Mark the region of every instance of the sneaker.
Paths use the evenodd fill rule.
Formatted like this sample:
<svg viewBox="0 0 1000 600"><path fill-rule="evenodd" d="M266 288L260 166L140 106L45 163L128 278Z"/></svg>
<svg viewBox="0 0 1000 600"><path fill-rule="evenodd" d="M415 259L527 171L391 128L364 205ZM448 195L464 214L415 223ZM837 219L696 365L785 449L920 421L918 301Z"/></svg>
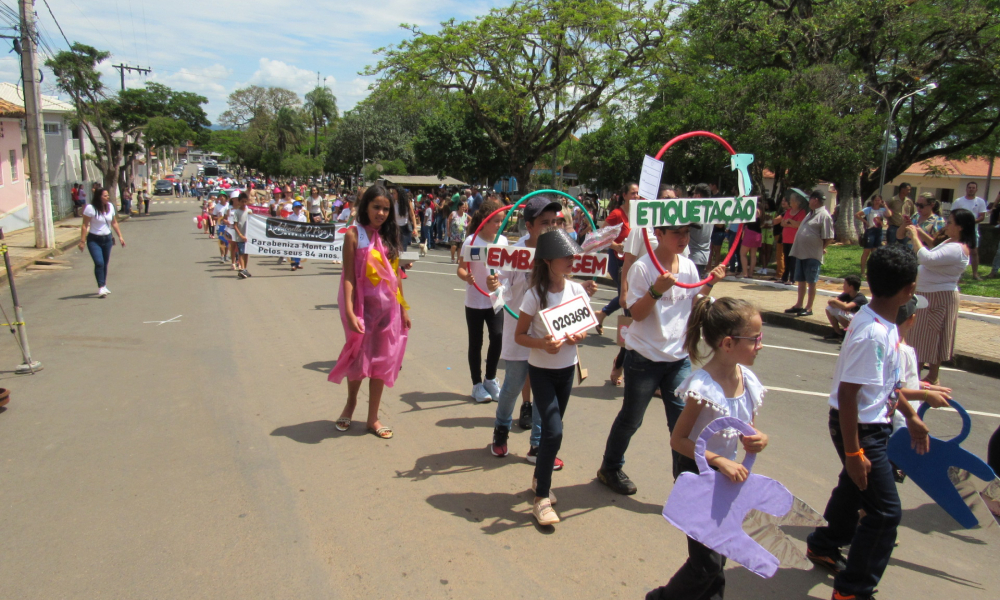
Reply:
<svg viewBox="0 0 1000 600"><path fill-rule="evenodd" d="M832 600L873 600L874 597L869 595L861 596L854 594L847 594L834 590L832 596Z"/></svg>
<svg viewBox="0 0 1000 600"><path fill-rule="evenodd" d="M108 293L104 287L100 287L98 291L98 297L101 298L105 298L108 294Z"/></svg>
<svg viewBox="0 0 1000 600"><path fill-rule="evenodd" d="M492 455L499 457L504 457L508 455L507 440L508 442L509 429L506 427L498 426L494 428L493 441L490 448Z"/></svg>
<svg viewBox="0 0 1000 600"><path fill-rule="evenodd" d="M846 568L846 561L838 549L835 554L829 555L821 554L807 547L806 557L816 565L830 572L835 575L839 573Z"/></svg>
<svg viewBox="0 0 1000 600"><path fill-rule="evenodd" d="M485 388L482 383L477 383L479 384L475 384L472 390L471 395L476 403L486 403L491 402L492 398Z"/></svg>
<svg viewBox="0 0 1000 600"><path fill-rule="evenodd" d="M244 279L247 277L244 271L240 270L242 271L238 271L237 275L238 279Z"/></svg>
<svg viewBox="0 0 1000 600"><path fill-rule="evenodd" d="M111 290L106 286L105 285L103 289L106 294L109 295L111 294Z"/></svg>
<svg viewBox="0 0 1000 600"><path fill-rule="evenodd" d="M550 488L549 495L548 493L548 498L551 504L554 505L557 503L557 499L554 493ZM537 479L533 478L532 481L532 486L531 488L534 493L537 488Z"/></svg>
<svg viewBox="0 0 1000 600"><path fill-rule="evenodd" d="M483 386L486 391L489 395L493 401L499 401L500 391L500 385L496 379L492 379L490 380L486 380L483 382Z"/></svg>
<svg viewBox="0 0 1000 600"><path fill-rule="evenodd" d="M244 269L242 272L245 276L245 277L249 278L252 277L248 270Z"/></svg>
<svg viewBox="0 0 1000 600"><path fill-rule="evenodd" d="M537 459L538 447L531 447L528 452L526 456L526 461L532 464L537 464ZM564 462L557 457L554 462L553 470L557 471L561 470L564 466Z"/></svg>
<svg viewBox="0 0 1000 600"><path fill-rule="evenodd" d="M521 429L528 430L532 427L532 402L522 402L520 410L520 415L518 420L518 424Z"/></svg>
<svg viewBox="0 0 1000 600"><path fill-rule="evenodd" d="M635 485L621 469L612 471L601 468L597 473L597 477L599 481L617 493L624 495L633 495L638 491Z"/></svg>
<svg viewBox="0 0 1000 600"><path fill-rule="evenodd" d="M544 498L533 502L532 515L540 526L551 526L561 521L552 507L552 504L549 498Z"/></svg>

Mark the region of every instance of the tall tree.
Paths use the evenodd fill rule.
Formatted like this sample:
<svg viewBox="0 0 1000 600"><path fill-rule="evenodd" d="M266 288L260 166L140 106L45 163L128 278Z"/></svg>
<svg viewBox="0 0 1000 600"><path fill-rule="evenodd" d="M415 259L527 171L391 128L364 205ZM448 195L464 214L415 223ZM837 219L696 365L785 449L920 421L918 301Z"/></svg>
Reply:
<svg viewBox="0 0 1000 600"><path fill-rule="evenodd" d="M281 108L290 107L298 107L301 103L297 94L287 89L276 87L264 87L253 85L238 89L231 93L227 100L228 109L220 115L219 120L221 124L239 129L247 129L253 121L263 117L274 117Z"/></svg>
<svg viewBox="0 0 1000 600"><path fill-rule="evenodd" d="M277 111L274 119L275 145L278 152L283 154L291 149L295 149L302 143L305 138L306 132L302 113L290 107L283 107Z"/></svg>
<svg viewBox="0 0 1000 600"><path fill-rule="evenodd" d="M324 86L318 86L305 95L305 101L303 110L309 117L312 124L314 141L313 146L313 155L318 156L320 152L319 145L319 130L337 119L338 115L337 102L336 98L330 89Z"/></svg>
<svg viewBox="0 0 1000 600"><path fill-rule="evenodd" d="M655 66L665 61L674 38L669 26L673 8L663 0L516 0L510 6L491 10L488 15L463 23L448 20L436 34L428 34L408 25L413 37L396 46L380 49L383 59L365 72L387 81L411 84L429 83L433 88L456 91L467 103L474 118L507 161L507 170L525 184L534 163L557 147L586 117L629 92Z"/></svg>

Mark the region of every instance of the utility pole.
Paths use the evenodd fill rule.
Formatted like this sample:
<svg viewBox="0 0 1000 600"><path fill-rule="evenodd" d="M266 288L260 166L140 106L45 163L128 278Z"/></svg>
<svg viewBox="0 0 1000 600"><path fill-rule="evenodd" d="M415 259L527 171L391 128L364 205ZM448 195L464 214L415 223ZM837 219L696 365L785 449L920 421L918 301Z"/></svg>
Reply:
<svg viewBox="0 0 1000 600"><path fill-rule="evenodd" d="M125 70L130 72L135 71L143 74L147 74L151 73L151 68L132 67L122 64L118 65L112 65L115 69L119 70L120 74L121 82L121 90L124 91L125 89Z"/></svg>
<svg viewBox="0 0 1000 600"><path fill-rule="evenodd" d="M54 248L55 244L47 163L47 157L41 110L41 100L38 88L39 71L35 52L37 31L35 25L34 0L19 0L19 5L21 28L21 59L24 97L26 116L26 130L28 141L28 156L26 161L29 166L36 248Z"/></svg>

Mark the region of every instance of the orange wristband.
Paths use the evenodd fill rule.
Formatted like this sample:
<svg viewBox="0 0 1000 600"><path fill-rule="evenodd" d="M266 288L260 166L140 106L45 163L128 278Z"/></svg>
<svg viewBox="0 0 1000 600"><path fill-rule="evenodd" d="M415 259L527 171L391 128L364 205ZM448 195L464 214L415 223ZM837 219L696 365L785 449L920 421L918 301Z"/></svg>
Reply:
<svg viewBox="0 0 1000 600"><path fill-rule="evenodd" d="M856 452L852 453L848 452L845 451L845 455L849 457L864 457L864 452L863 448L858 448L860 449Z"/></svg>

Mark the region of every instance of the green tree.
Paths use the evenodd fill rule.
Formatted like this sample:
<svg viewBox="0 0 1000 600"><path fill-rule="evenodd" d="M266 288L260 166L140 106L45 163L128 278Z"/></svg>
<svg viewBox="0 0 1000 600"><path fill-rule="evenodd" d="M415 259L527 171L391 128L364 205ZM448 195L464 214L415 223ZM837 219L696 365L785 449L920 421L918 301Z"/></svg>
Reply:
<svg viewBox="0 0 1000 600"><path fill-rule="evenodd" d="M674 8L662 0L517 0L508 7L494 9L487 15L465 23L447 22L433 35L407 25L413 37L394 47L379 49L383 59L365 74L381 76L381 81L412 85L427 84L437 89L455 91L468 105L474 118L507 161L507 171L526 183L533 164L550 153L589 115L628 93L654 67L666 60L674 37L668 26Z"/></svg>
<svg viewBox="0 0 1000 600"><path fill-rule="evenodd" d="M338 116L337 101L331 90L324 86L318 86L305 95L304 113L308 115L313 128L313 155L318 156L320 152L319 139L319 131L336 120Z"/></svg>
<svg viewBox="0 0 1000 600"><path fill-rule="evenodd" d="M436 109L425 116L412 142L415 161L421 171L436 174L440 176L449 175L468 181L497 179L507 172L507 163L486 132L475 119L467 105L458 98L451 98L441 103Z"/></svg>
<svg viewBox="0 0 1000 600"><path fill-rule="evenodd" d="M289 150L297 148L305 140L306 130L302 113L290 107L283 107L277 111L274 120L274 143L278 152L283 154Z"/></svg>
<svg viewBox="0 0 1000 600"><path fill-rule="evenodd" d="M301 103L297 94L289 90L277 87L264 87L252 85L245 88L238 89L231 93L227 100L227 110L222 113L219 120L221 124L239 129L246 129L255 121L262 118L273 118L281 108L290 107L298 107Z"/></svg>

